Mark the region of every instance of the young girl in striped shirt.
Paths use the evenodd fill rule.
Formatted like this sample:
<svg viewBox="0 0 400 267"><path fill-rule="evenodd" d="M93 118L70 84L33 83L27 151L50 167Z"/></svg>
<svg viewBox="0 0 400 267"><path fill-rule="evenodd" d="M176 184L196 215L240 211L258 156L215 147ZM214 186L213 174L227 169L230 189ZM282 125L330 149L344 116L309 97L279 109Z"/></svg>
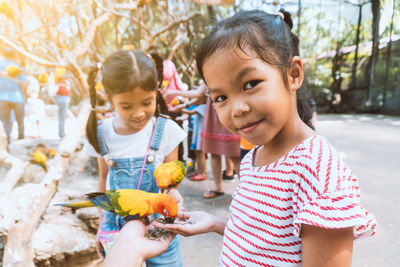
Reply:
<svg viewBox="0 0 400 267"><path fill-rule="evenodd" d="M185 212L179 215L183 219L190 219L192 224L154 224L158 227L186 236L209 232L216 232L224 235L223 246L219 261L219 266L282 266L286 265L323 266L351 266L353 239L374 234L375 220L360 204L360 193L357 179L325 138L317 134L301 120L296 107L296 93L303 81L303 64L298 52L298 38L291 32L292 22L288 13L273 15L260 11L245 11L224 20L217 24L209 36L205 38L197 54L197 64L199 72L206 82L221 123L229 130L256 145L241 161L240 182L234 193L230 208L231 216L227 221L205 212Z"/></svg>

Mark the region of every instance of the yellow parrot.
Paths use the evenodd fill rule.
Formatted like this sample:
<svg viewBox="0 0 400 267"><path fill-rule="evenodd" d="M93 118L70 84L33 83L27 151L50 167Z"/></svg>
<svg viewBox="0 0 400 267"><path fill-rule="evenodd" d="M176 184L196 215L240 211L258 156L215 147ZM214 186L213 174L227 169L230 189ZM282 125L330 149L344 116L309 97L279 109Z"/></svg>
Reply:
<svg viewBox="0 0 400 267"><path fill-rule="evenodd" d="M46 84L48 80L48 73L46 72L42 72L38 77L38 79L39 83L44 84Z"/></svg>
<svg viewBox="0 0 400 267"><path fill-rule="evenodd" d="M10 66L7 66L5 70L6 70L6 71L10 77L15 78L21 74L22 72L22 71L19 67L12 65L8 65Z"/></svg>
<svg viewBox="0 0 400 267"><path fill-rule="evenodd" d="M157 193L151 193L140 190L132 189L121 189L119 190L109 190L103 193L97 192L86 194L87 198L90 201L63 204L55 204L58 206L62 206L74 208L80 208L98 206L105 210L124 217L124 220L131 220L146 217L155 213L159 213L167 217L176 217L178 214L178 206L174 199L169 195Z"/></svg>
<svg viewBox="0 0 400 267"><path fill-rule="evenodd" d="M39 149L36 149L31 155L30 153L31 158L30 162L36 164L37 164L43 167L46 172L47 172L47 167L46 163L47 157L43 151Z"/></svg>
<svg viewBox="0 0 400 267"><path fill-rule="evenodd" d="M191 163L185 163L181 161L176 160L168 162L162 164L155 169L154 175L157 185L161 189L162 193L165 189L176 188L183 179L186 172L187 168L191 166Z"/></svg>

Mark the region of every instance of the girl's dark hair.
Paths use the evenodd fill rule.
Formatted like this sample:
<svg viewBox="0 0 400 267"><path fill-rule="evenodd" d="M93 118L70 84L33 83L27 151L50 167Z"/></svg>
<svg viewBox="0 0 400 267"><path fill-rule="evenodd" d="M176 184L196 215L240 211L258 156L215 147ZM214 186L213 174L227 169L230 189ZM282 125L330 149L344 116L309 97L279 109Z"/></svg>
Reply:
<svg viewBox="0 0 400 267"><path fill-rule="evenodd" d="M219 50L227 50L233 48L238 48L245 53L246 47L255 52L258 58L268 64L277 67L280 71L286 86L288 86L287 74L291 66L291 61L294 56L299 56L299 39L291 30L293 26L293 22L290 13L282 9L280 11L284 16L283 21L280 15L270 14L260 10L244 11L238 13L233 16L223 20L216 24L209 35L204 39L199 48L196 55L197 69L204 80L203 67L205 61L211 57ZM297 105L303 107L302 98L297 97ZM307 124L301 113L300 116Z"/></svg>
<svg viewBox="0 0 400 267"><path fill-rule="evenodd" d="M105 91L110 98L114 95L130 91L138 87L147 91L157 91L157 106L155 115L164 114L168 114L168 108L159 90L158 81L158 77L159 67L162 71L162 61L160 66L156 65L158 60L153 60L150 56L139 50L120 50L108 56L100 68L97 66L92 68L88 74L88 80L90 96L90 101L92 110L89 116L86 128L86 134L89 142L99 154L100 152L100 147L97 140L97 118L95 110L97 103L96 90L95 88L98 72L101 68L101 81Z"/></svg>

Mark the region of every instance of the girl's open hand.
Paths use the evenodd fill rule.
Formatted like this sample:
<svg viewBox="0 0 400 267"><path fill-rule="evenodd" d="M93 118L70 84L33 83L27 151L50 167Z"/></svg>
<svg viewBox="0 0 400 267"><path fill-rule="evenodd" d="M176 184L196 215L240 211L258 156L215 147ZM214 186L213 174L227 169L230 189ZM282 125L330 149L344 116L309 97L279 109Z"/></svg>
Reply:
<svg viewBox="0 0 400 267"><path fill-rule="evenodd" d="M167 231L171 232L185 236L189 236L211 232L216 232L222 234L226 223L226 221L219 218L213 215L203 211L196 211L194 212L180 212L178 215L179 221L173 224L165 224L161 223L156 220L151 223L156 227L161 228Z"/></svg>
<svg viewBox="0 0 400 267"><path fill-rule="evenodd" d="M150 240L145 236L145 232L153 227L150 225L146 226L140 221L136 220L131 220L121 230L118 240L111 248L106 258L103 266L141 266L141 262L156 256L162 253L167 249L175 235L176 234L170 233L164 238L160 238L160 240Z"/></svg>

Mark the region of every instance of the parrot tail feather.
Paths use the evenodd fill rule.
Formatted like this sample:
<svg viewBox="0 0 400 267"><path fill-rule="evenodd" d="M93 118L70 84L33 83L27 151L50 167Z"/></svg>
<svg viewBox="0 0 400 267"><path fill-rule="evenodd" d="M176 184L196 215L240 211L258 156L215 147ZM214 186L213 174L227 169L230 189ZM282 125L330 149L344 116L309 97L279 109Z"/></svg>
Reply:
<svg viewBox="0 0 400 267"><path fill-rule="evenodd" d="M53 204L56 206L60 206L74 208L76 209L77 208L94 207L96 205L92 202L90 201L86 201L84 202L79 202L69 203Z"/></svg>

